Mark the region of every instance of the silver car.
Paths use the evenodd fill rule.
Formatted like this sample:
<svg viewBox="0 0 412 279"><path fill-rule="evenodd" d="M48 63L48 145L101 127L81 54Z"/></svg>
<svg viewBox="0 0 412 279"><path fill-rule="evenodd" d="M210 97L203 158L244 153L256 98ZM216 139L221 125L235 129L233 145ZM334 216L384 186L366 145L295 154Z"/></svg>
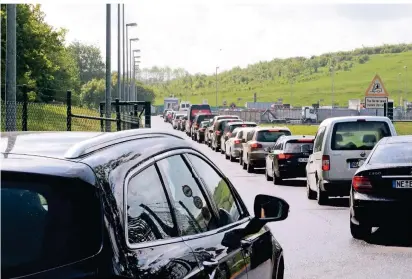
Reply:
<svg viewBox="0 0 412 279"><path fill-rule="evenodd" d="M240 158L242 147L242 140L243 136L247 134L248 131L253 131L254 128L248 127L239 127L234 129L231 136L225 143L225 158L231 160L229 161L233 162L237 159Z"/></svg>

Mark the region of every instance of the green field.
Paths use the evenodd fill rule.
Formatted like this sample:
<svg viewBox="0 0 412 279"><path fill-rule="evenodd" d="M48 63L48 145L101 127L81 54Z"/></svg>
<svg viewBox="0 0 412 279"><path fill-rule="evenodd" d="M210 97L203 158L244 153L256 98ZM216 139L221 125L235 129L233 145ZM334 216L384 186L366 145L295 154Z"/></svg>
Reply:
<svg viewBox="0 0 412 279"><path fill-rule="evenodd" d="M317 73L302 73L294 78L294 83L283 80L266 78L250 82L246 84L232 83L231 78L235 79L236 73L223 73L218 76L218 104L222 105L224 100L229 104L233 102L238 106L244 106L245 102L253 102L253 92L257 92L257 102L274 102L282 97L284 103L288 103L295 106L316 103L322 98L321 105L330 105L332 101L331 96L332 80L329 71L329 67L318 68ZM351 62L352 68L344 70L337 70L334 76L334 102L341 106L348 106L348 99L357 99L364 98L364 94L375 74L379 74L388 92L397 106L401 94L405 94L405 98L412 102L412 51L398 53L376 54L369 55L368 60L362 64L357 62ZM188 98L192 103L199 103L206 98L211 105L215 106L215 84L212 76L206 76L203 88L189 89ZM163 99L171 92L184 92L176 96L184 100L188 89L177 86L165 92L161 87L155 88L156 98L155 103L159 105L163 104ZM240 69L238 75L248 75L248 69ZM406 90L405 82L407 74L409 83ZM403 67L407 66L409 73Z"/></svg>
<svg viewBox="0 0 412 279"><path fill-rule="evenodd" d="M317 131L318 127L317 125L287 125L287 126L291 131L292 134L297 135L315 135ZM396 129L398 135L412 135L412 122L395 122L394 125ZM271 124L262 124L258 126L269 126L271 127L275 125Z"/></svg>

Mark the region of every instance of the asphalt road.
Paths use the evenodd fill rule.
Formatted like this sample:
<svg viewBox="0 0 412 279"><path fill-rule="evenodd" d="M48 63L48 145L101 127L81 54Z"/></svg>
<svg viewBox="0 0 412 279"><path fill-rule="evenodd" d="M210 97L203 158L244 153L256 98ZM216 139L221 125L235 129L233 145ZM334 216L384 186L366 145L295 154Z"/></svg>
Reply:
<svg viewBox="0 0 412 279"><path fill-rule="evenodd" d="M285 278L298 279L303 278L330 279L334 278L351 279L385 279L412 278L412 232L401 228L377 229L368 242L353 239L349 230L349 211L347 198L337 198L332 200L329 206L319 206L315 201L311 201L306 198L305 180L301 179L285 181L285 185L275 185L271 182L266 181L263 170L255 174L248 174L238 163L225 160L224 155L213 151L204 144L198 144L199 149L214 162L222 170L235 186L251 212L253 212L253 203L255 195L262 193L277 196L286 200L290 205L289 217L285 221L269 224L273 233L284 249L285 263ZM163 122L162 118L155 116L152 120L152 127L173 130L171 125Z"/></svg>

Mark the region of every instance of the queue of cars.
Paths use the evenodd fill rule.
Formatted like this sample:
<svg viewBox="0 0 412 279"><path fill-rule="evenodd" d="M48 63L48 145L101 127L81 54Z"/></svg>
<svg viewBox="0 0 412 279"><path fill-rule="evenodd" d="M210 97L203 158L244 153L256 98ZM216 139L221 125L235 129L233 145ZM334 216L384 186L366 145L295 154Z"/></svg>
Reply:
<svg viewBox="0 0 412 279"><path fill-rule="evenodd" d="M386 117L366 116L335 117L324 120L319 126L315 136L305 135L293 135L288 127L263 127L251 122L247 122L234 115L219 115L205 122L205 136L196 140L207 144L213 151L219 151L231 162L238 160L241 166L249 173L255 172L255 168L265 168L265 178L277 185L281 185L284 179L303 177L307 179L306 191L308 199L317 201L318 205L326 205L332 197L350 196L350 230L353 238L364 239L370 235L373 227L383 224L412 220L412 136L397 136L394 124Z"/></svg>

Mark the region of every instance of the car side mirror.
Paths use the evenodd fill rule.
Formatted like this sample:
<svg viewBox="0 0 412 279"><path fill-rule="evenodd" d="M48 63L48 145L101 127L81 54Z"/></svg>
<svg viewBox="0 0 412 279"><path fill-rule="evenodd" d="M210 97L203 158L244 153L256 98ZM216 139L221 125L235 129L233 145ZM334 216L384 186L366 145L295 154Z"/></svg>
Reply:
<svg viewBox="0 0 412 279"><path fill-rule="evenodd" d="M273 222L285 220L288 216L289 210L289 204L284 200L280 198L272 196L260 194L255 197L254 204L254 214L255 218L265 222Z"/></svg>

